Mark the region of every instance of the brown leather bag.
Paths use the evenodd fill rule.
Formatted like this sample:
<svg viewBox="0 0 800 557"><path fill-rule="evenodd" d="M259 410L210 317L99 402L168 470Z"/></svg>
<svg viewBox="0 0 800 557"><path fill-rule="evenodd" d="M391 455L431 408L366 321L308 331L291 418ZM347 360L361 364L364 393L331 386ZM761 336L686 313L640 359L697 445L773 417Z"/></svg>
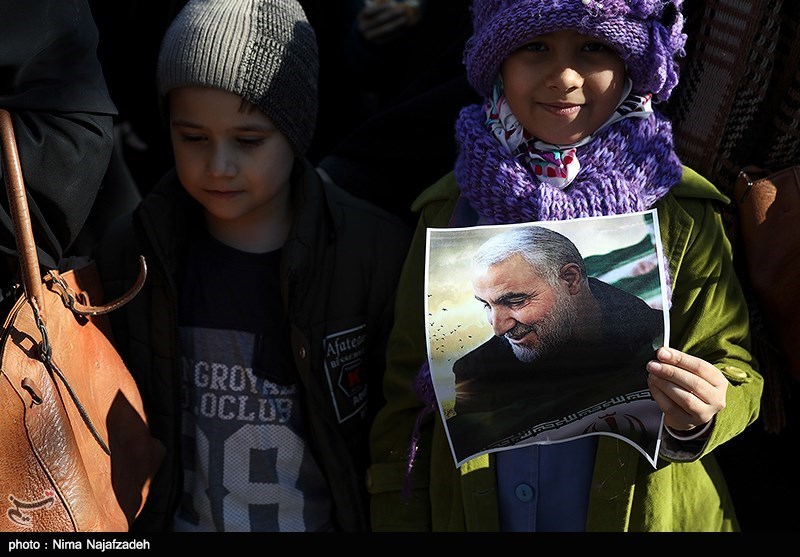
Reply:
<svg viewBox="0 0 800 557"><path fill-rule="evenodd" d="M3 168L15 232L24 292L5 319L0 347L0 530L13 532L126 531L143 506L151 481L163 457L163 446L151 436L141 397L133 378L115 348L106 313L120 307L139 292L147 272L143 257L139 280L125 296L109 304L99 305L102 293L95 263L63 272L51 271L41 276L10 113L0 109Z"/></svg>
<svg viewBox="0 0 800 557"><path fill-rule="evenodd" d="M742 170L734 186L734 194L738 211L740 240L743 247L748 278L756 297L758 304L766 319L766 327L775 338L775 343L781 350L785 358L785 371L796 380L800 380L800 353L797 349L800 338L800 166L793 166L773 173L750 165Z"/></svg>

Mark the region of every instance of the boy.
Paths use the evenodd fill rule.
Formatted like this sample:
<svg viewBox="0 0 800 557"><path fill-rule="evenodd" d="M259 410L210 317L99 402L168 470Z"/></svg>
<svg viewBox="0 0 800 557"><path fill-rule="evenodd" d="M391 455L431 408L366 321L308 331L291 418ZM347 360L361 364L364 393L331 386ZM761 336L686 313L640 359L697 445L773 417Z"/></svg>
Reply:
<svg viewBox="0 0 800 557"><path fill-rule="evenodd" d="M397 219L323 182L304 156L313 135L317 108L318 55L315 34L296 0L192 0L178 14L164 37L158 62L157 85L172 142L176 164L104 246L101 262L109 296L129 280L133 270L122 268L142 252L151 266L146 290L114 321L121 351L139 383L155 435L167 446L167 455L135 530L224 531L361 531L369 529L364 477L368 457L367 430L380 399L380 378L396 283L407 245L407 230Z"/></svg>

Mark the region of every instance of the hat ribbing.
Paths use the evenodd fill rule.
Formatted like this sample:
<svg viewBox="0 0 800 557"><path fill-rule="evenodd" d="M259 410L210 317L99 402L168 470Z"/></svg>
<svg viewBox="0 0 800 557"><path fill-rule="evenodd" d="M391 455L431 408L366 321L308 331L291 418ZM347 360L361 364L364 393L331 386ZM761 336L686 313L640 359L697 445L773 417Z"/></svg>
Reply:
<svg viewBox="0 0 800 557"><path fill-rule="evenodd" d="M626 64L627 73L633 82L633 92L640 95L653 93L653 102L660 102L668 99L678 80L678 66L676 58L683 55L686 36L683 32L682 0L562 0L473 0L473 34L467 43L464 56L469 81L478 93L486 97L490 95L502 63L508 55L535 36L555 31L570 29L596 38L613 47Z"/></svg>
<svg viewBox="0 0 800 557"><path fill-rule="evenodd" d="M318 106L318 50L315 33L299 3L294 0L190 0L173 20L162 41L157 70L157 92L163 104L169 90L182 86L194 85L213 87L235 93L262 110L289 140L297 152L306 153L315 129Z"/></svg>

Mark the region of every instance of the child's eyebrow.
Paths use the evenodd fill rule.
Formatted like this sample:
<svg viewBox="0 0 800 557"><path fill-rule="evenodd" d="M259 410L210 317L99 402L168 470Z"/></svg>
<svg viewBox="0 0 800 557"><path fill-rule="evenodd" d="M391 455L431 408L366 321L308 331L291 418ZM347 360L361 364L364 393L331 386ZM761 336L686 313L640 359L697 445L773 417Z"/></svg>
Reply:
<svg viewBox="0 0 800 557"><path fill-rule="evenodd" d="M255 124L246 124L232 127L231 129L238 132L250 132L271 133L277 130L275 126L267 124L253 123ZM171 123L172 126L192 128L201 129L205 127L201 124L185 119L173 119Z"/></svg>
<svg viewBox="0 0 800 557"><path fill-rule="evenodd" d="M183 119L171 119L171 125L174 126L199 128L203 127L201 125L191 121Z"/></svg>
<svg viewBox="0 0 800 557"><path fill-rule="evenodd" d="M246 124L248 125L235 126L231 129L238 131L245 132L257 132L266 133L273 132L278 129L275 126L267 124Z"/></svg>

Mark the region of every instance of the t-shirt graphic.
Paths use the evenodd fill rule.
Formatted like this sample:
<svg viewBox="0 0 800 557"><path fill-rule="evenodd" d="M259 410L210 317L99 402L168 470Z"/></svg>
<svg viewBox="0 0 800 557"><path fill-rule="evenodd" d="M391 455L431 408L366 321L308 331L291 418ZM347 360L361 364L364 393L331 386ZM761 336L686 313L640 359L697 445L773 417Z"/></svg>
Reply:
<svg viewBox="0 0 800 557"><path fill-rule="evenodd" d="M182 400L184 492L175 523L177 531L317 531L330 529L330 500L328 486L305 442L300 400L297 383L278 384L254 372L249 362L253 362L256 334L194 327L181 327Z"/></svg>

